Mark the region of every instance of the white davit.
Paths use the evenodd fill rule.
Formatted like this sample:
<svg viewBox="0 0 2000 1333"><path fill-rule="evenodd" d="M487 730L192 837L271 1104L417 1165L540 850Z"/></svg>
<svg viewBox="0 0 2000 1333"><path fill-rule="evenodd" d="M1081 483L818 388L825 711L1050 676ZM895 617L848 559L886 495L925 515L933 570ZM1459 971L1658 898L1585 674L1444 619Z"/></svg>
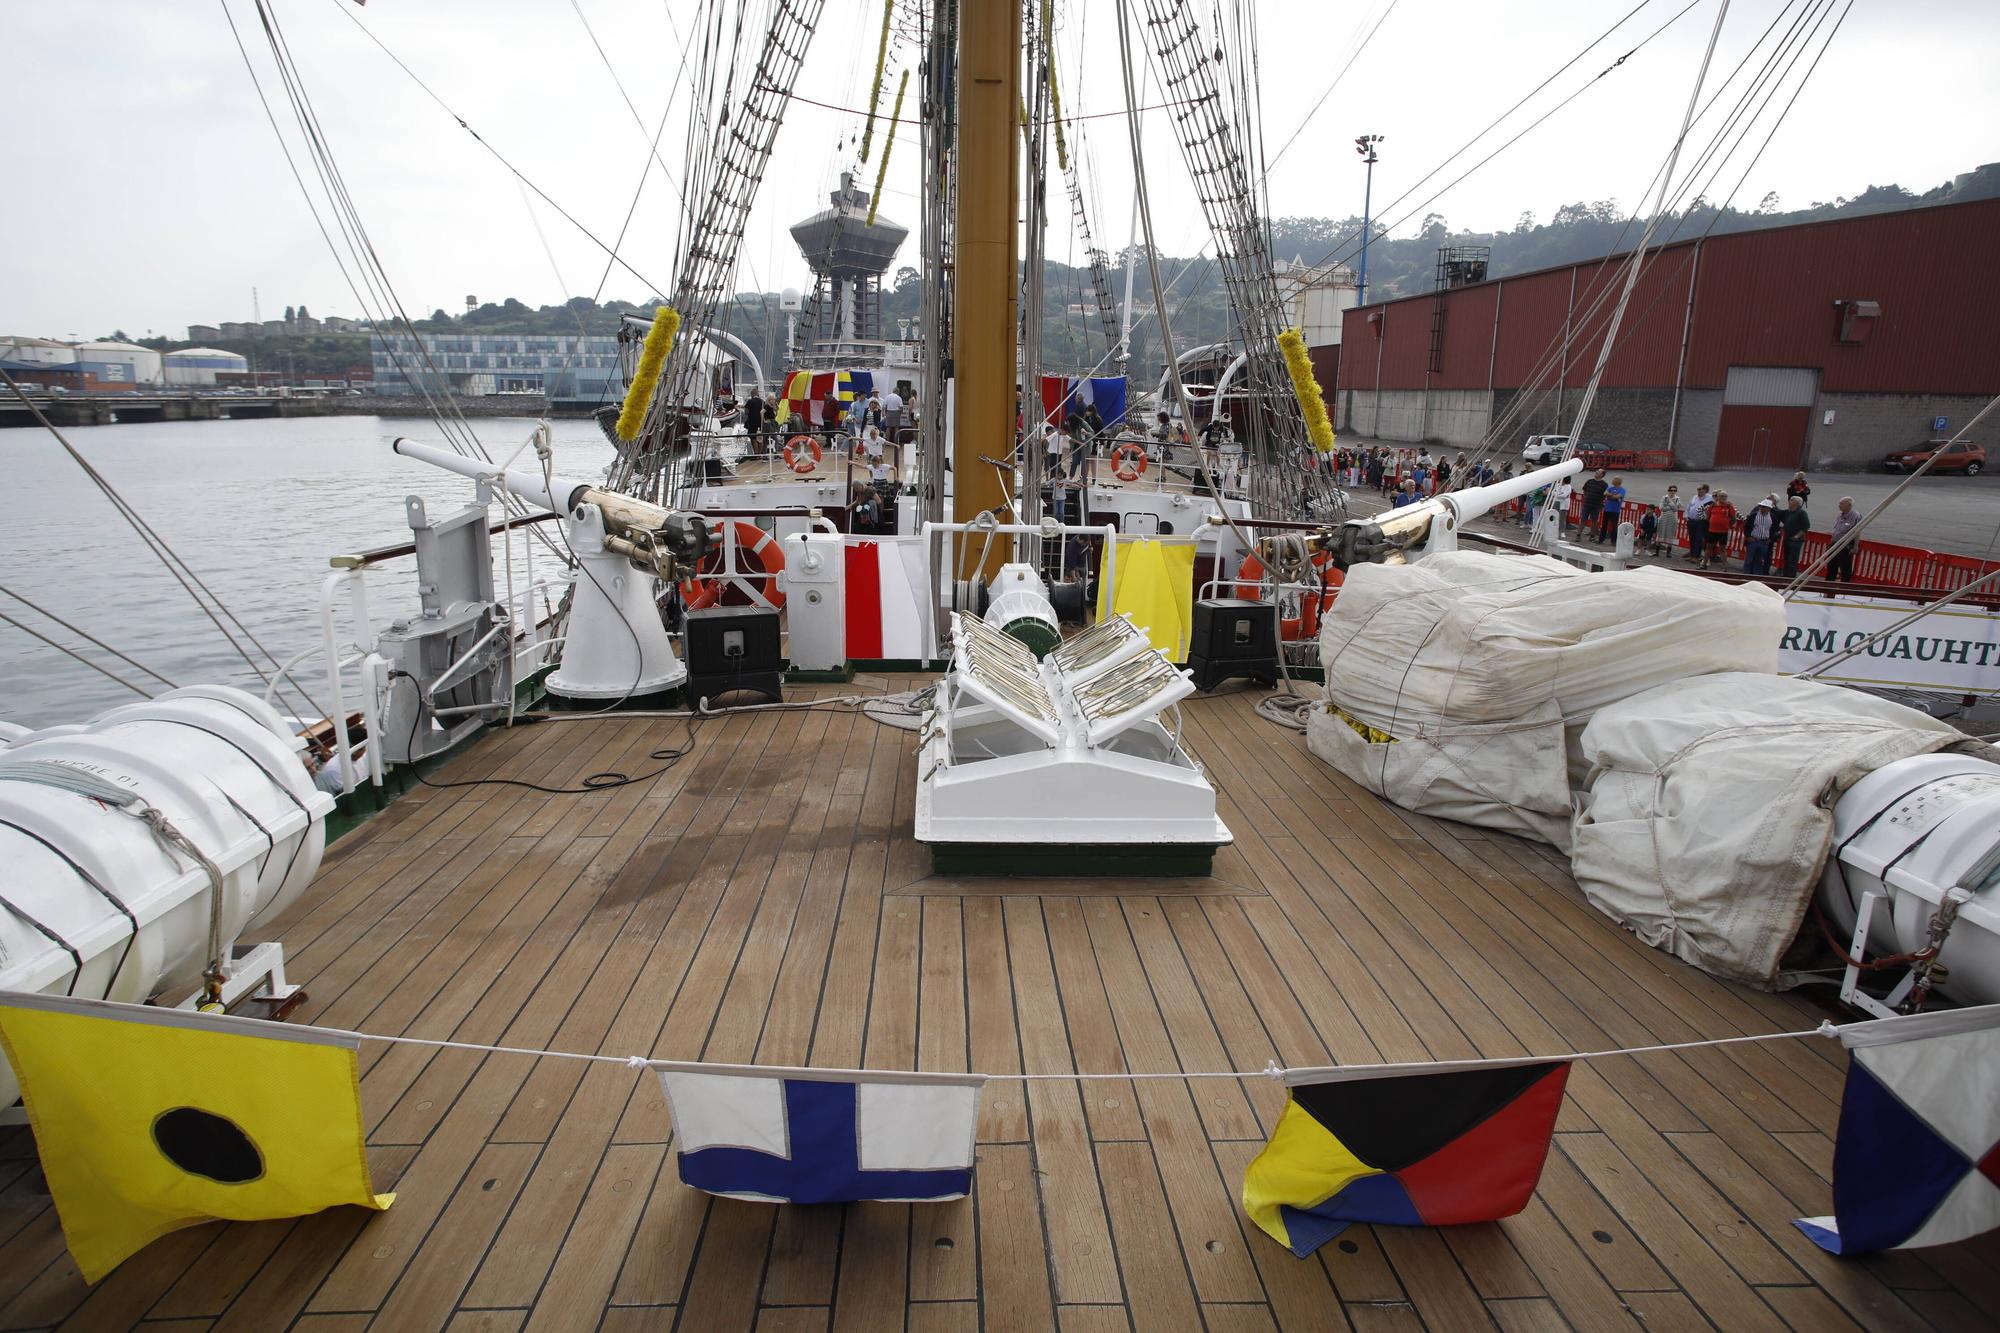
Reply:
<svg viewBox="0 0 2000 1333"><path fill-rule="evenodd" d="M56 993L135 1002L199 982L211 959L211 913L225 954L243 931L281 912L317 874L333 797L316 789L301 757L303 742L277 712L255 696L227 687L190 687L108 711L87 723L0 736L0 990ZM162 841L144 812L156 811L222 873L219 903L208 871L195 857ZM0 1105L10 1104L17 1091L10 1072L0 1065Z"/></svg>

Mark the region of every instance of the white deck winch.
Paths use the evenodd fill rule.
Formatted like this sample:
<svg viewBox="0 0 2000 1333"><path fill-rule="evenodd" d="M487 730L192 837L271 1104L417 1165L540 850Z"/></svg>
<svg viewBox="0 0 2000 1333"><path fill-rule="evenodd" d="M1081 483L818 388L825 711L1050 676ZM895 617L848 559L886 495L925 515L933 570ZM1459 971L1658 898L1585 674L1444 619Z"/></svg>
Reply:
<svg viewBox="0 0 2000 1333"><path fill-rule="evenodd" d="M1204 873L1213 850L1233 840L1217 813L1215 792L1203 771L1159 720L1160 713L1195 692L1188 673L1174 666L1126 616L1113 617L1058 647L1041 660L1022 642L969 614L955 613L951 664L924 732L915 813L916 839L931 844L941 867L973 873L1004 873L1020 863L1005 852L1121 848L1152 866L1172 862L1183 873ZM1044 871L1062 864L1042 859L1035 867ZM1116 867L1100 859L1097 870Z"/></svg>

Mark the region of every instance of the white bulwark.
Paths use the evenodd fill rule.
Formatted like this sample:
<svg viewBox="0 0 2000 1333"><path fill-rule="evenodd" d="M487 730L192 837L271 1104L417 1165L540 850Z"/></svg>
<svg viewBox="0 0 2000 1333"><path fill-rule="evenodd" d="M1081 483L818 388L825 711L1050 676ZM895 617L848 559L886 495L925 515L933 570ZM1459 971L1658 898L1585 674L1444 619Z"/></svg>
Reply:
<svg viewBox="0 0 2000 1333"><path fill-rule="evenodd" d="M1985 694L2000 691L2000 611L1960 603L1929 614L1888 635L1815 677L1830 683L1885 686L1959 694ZM1906 600L1848 595L1836 597L1800 593L1787 605L1787 629L1781 642L1779 669L1787 674L1801 672L1908 617L1918 606Z"/></svg>

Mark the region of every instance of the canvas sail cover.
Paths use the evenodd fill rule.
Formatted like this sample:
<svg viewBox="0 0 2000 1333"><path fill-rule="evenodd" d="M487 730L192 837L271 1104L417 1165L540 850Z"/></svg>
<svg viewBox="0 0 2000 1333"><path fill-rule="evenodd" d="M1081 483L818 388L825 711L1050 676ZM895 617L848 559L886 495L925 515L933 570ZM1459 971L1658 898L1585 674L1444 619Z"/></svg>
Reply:
<svg viewBox="0 0 2000 1333"><path fill-rule="evenodd" d="M1785 619L1782 600L1761 585L1733 586L1655 567L1602 573L1584 572L1549 558L1446 551L1409 565L1365 565L1354 567L1320 631L1327 704L1309 716L1308 742L1316 753L1359 784L1410 810L1522 834L1566 848L1572 791L1582 785L1584 765L1576 740L1597 711L1660 684L1720 672L1775 673Z"/></svg>
<svg viewBox="0 0 2000 1333"><path fill-rule="evenodd" d="M1800 927L1831 847L1834 805L1840 794L1874 769L1910 756L1979 743L1924 713L1857 691L1785 677L1732 672L1666 684L1598 710L1579 740L1590 771L1578 802L1570 851L1574 879L1591 902L1647 942L1717 975L1766 988L1782 986L1781 958Z"/></svg>

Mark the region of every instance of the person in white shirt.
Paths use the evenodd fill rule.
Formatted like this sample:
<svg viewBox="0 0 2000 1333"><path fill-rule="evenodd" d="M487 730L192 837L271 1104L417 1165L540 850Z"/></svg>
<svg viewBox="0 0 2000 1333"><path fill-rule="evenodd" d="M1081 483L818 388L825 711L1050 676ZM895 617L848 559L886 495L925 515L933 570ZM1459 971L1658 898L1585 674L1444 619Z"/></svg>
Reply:
<svg viewBox="0 0 2000 1333"><path fill-rule="evenodd" d="M890 481L891 471L889 464L878 454L873 459L870 465L870 474L873 481L880 483Z"/></svg>
<svg viewBox="0 0 2000 1333"><path fill-rule="evenodd" d="M1566 479L1557 483L1554 489L1555 510L1557 517L1557 535L1561 535L1562 529L1567 520L1569 509L1574 492L1573 485Z"/></svg>
<svg viewBox="0 0 2000 1333"><path fill-rule="evenodd" d="M881 460L884 452L884 438L879 428L871 424L864 427L860 443L861 451L871 462Z"/></svg>
<svg viewBox="0 0 2000 1333"><path fill-rule="evenodd" d="M904 402L902 398L893 388L881 395L883 430L889 439L897 440L901 431Z"/></svg>

